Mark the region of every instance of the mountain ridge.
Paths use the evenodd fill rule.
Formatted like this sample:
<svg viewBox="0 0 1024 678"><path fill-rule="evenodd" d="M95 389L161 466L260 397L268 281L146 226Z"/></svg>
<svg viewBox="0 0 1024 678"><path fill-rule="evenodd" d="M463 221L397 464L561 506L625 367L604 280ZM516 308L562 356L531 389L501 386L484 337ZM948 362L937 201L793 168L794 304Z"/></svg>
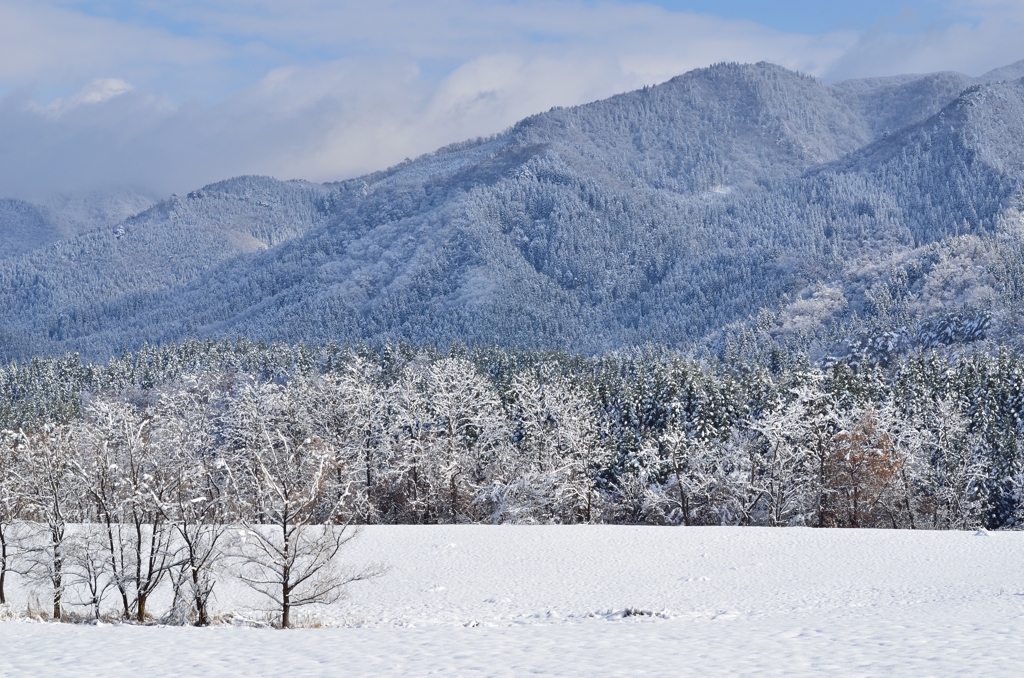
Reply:
<svg viewBox="0 0 1024 678"><path fill-rule="evenodd" d="M387 341L493 343L533 348L556 347L591 352L650 342L689 347L750 321L765 307L779 312L814 284L833 285L852 259L916 250L949 238L1001 233L1021 195L1024 166L1018 147L1008 143L1024 126L1024 82L987 83L950 73L852 81L831 86L771 64L751 65L721 64L602 101L530 116L499 135L455 144L365 177L320 185L247 176L225 181L161 203L124 222L0 263L0 308L7 313L0 348L6 359L70 350L95 355L190 337L238 336L285 341Z"/></svg>

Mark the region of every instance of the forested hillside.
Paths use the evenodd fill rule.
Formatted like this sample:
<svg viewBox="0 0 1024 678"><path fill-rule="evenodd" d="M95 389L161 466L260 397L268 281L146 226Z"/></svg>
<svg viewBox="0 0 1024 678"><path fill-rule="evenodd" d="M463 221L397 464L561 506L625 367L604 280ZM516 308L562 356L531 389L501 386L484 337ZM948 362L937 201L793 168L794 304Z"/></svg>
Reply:
<svg viewBox="0 0 1024 678"><path fill-rule="evenodd" d="M457 144L377 174L325 186L250 177L226 181L162 203L115 226L93 230L0 262L1 355L7 359L76 351L99 359L147 343L236 336L288 342L388 342L493 344L523 348L561 348L590 353L647 344L722 352L729 338L757 325L781 345L819 360L864 351L881 341L900 353L919 345L1014 341L1021 298L1014 281L1020 269L1024 114L1024 81L1003 79L1013 66L976 80L954 73L852 81L831 86L771 64L723 64L691 72L660 85L595 103L534 115L495 137Z"/></svg>
<svg viewBox="0 0 1024 678"><path fill-rule="evenodd" d="M0 259L15 257L52 244L58 240L72 238L87 231L116 225L128 218L153 206L156 201L144 193L127 189L111 189L72 193L59 194L39 204L12 198L0 199Z"/></svg>

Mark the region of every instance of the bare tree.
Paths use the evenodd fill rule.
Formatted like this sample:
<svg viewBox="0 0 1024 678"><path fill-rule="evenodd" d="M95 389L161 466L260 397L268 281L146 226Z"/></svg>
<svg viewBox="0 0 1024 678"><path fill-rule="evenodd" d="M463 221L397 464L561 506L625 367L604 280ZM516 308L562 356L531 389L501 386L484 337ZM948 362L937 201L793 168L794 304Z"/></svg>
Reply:
<svg viewBox="0 0 1024 678"><path fill-rule="evenodd" d="M737 465L729 445L691 435L681 426L672 424L658 438L659 446L665 457L666 465L670 471L665 494L673 508L666 513L670 522L686 524L716 524L721 522L724 515L734 515L734 511L725 509L731 500L730 476Z"/></svg>
<svg viewBox="0 0 1024 678"><path fill-rule="evenodd" d="M77 599L68 598L71 604L89 608L93 619L101 619L102 606L107 594L115 585L109 566L109 562L105 546L105 534L102 526L85 522L67 541L68 565L66 575L68 588L75 593Z"/></svg>
<svg viewBox="0 0 1024 678"><path fill-rule="evenodd" d="M78 461L78 472L85 480L86 492L93 501L107 532L107 546L113 577L122 599L125 617L141 622L148 618L147 605L149 599L176 562L173 544L174 531L161 508L168 499L169 485L167 474L169 466L154 435L155 411L143 403L96 397L86 407L87 452Z"/></svg>
<svg viewBox="0 0 1024 678"><path fill-rule="evenodd" d="M347 584L379 575L382 569L375 567L346 572L338 567L335 556L357 534L338 513L346 492L334 485L336 453L324 441L316 438L295 438L286 415L293 406L286 389L275 385L250 386L239 392L232 423L234 442L245 441L245 458L237 475L242 494L249 502L248 510L243 513L243 542L240 547L242 581L272 601L280 615L281 629L292 626L292 611L298 607L336 602Z"/></svg>
<svg viewBox="0 0 1024 678"><path fill-rule="evenodd" d="M332 486L337 493L338 511L364 521L379 518L379 512L373 502L382 460L377 455L379 441L386 427L383 400L368 377L369 366L357 364L340 374L293 379L281 393L288 412L282 414L281 423L288 422L284 429L293 441L317 440L334 453Z"/></svg>
<svg viewBox="0 0 1024 678"><path fill-rule="evenodd" d="M350 499L353 509L364 522L378 521L391 511L391 503L381 479L387 475L384 441L388 430L388 402L380 386L375 382L376 366L359 357L353 357L341 370L324 376L313 395L318 402L310 404L318 411L318 418L327 425L321 435L331 438L338 454L337 473L351 472L359 474L352 479L359 481L351 488ZM339 474L337 481L340 486L349 486Z"/></svg>
<svg viewBox="0 0 1024 678"><path fill-rule="evenodd" d="M24 494L17 485L18 478L16 465L18 461L16 450L18 446L19 435L13 431L2 431L0 435L0 605L6 604L6 584L8 572L14 572L15 544L19 541L16 537L24 504Z"/></svg>
<svg viewBox="0 0 1024 678"><path fill-rule="evenodd" d="M41 540L32 547L30 554L32 560L29 571L50 585L52 592L52 613L55 620L63 618L62 601L66 586L65 571L68 556L67 525L77 517L75 513L78 503L73 467L76 443L72 427L66 425L46 424L33 432L18 431L15 448L22 461L16 473L17 478L24 495L26 513L43 525Z"/></svg>
<svg viewBox="0 0 1024 678"><path fill-rule="evenodd" d="M426 372L425 377L429 408L433 416L430 454L432 474L437 482L438 513L452 522L472 520L471 506L478 488L484 485L495 454L508 436L498 394L469 361L457 358L446 358L434 362Z"/></svg>
<svg viewBox="0 0 1024 678"><path fill-rule="evenodd" d="M123 535L122 510L125 488L117 445L111 440L112 434L104 424L112 424L105 415L105 406L91 413L92 421L81 429L81 452L74 461L74 468L79 480L83 501L90 505L90 509L97 521L97 529L102 530L102 544L112 584L118 591L122 606L122 616L126 619L131 618L131 603L129 595L131 565Z"/></svg>
<svg viewBox="0 0 1024 678"><path fill-rule="evenodd" d="M217 444L215 426L217 393L208 380L188 376L181 384L164 390L160 400L154 435L155 442L162 450L166 491L154 496L158 510L175 532L179 547L176 559L183 575L177 579L176 594L186 589L193 608L195 626L206 626L211 622L209 606L215 585L214 570L224 557L224 538L228 531L231 506L231 465Z"/></svg>
<svg viewBox="0 0 1024 678"><path fill-rule="evenodd" d="M377 478L377 484L388 498L387 512L392 520L399 522L428 523L436 522L436 476L430 464L430 450L433 420L422 375L423 367L419 365L409 365L385 396L390 404L389 431L382 451L385 461L386 471L383 478Z"/></svg>

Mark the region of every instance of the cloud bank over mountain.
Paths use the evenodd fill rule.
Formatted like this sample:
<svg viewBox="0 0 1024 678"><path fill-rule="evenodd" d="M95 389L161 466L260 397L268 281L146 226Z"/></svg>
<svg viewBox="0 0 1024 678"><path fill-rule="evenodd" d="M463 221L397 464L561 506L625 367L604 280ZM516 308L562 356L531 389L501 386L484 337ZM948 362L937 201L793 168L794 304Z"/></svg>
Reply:
<svg viewBox="0 0 1024 678"><path fill-rule="evenodd" d="M0 13L0 196L42 197L57 192L126 184L158 193L182 192L227 176L252 173L323 181L359 175L468 137L493 134L538 110L581 103L666 80L689 69L721 61L770 61L832 81L855 76L954 70L974 75L1024 57L1018 38L1024 17L1020 4L982 0L952 3L926 24L901 14L884 17L868 30L843 29L816 34L788 33L750 21L668 9L652 4L624 2L413 2L408 0L374 3L303 1L285 5L267 0L139 4L112 2L1 0Z"/></svg>

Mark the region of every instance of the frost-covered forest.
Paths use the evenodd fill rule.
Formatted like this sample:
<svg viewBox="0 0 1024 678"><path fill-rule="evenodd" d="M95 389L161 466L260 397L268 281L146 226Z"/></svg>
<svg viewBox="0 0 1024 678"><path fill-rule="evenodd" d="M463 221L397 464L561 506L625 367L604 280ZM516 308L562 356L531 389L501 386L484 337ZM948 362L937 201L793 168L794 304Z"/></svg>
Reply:
<svg viewBox="0 0 1024 678"><path fill-rule="evenodd" d="M188 447L188 463L245 458L268 444L327 455L345 489L345 514L363 522L413 523L491 521L856 525L922 527L1006 526L1016 524L1020 510L1018 432L1023 406L1019 357L1009 352L952 356L923 351L886 367L867 366L855 371L844 361L822 369L772 353L763 364L741 355L741 345L721 363L696 362L664 350L625 352L590 358L567 354L454 349L449 354L396 346L381 350L235 343L185 343L126 355L105 365L84 364L73 358L13 364L0 374L4 427L11 431L12 451L37 440L69 445L76 456L91 448L113 453L141 446L158 455ZM85 518L94 509L87 503L75 508Z"/></svg>
<svg viewBox="0 0 1024 678"><path fill-rule="evenodd" d="M41 244L28 252L8 251L0 261L0 357L7 359L78 352L96 361L143 345L212 337L321 344L335 342L495 345L528 349L556 348L593 354L651 343L682 349L706 345L719 352L729 330L768 324L818 360L864 342L894 342L906 350L927 344L952 324L975 324L963 338L1014 341L1022 303L1014 283L1020 262L1024 169L1024 86L1011 69L977 79L953 73L860 80L828 85L771 64L721 64L604 101L535 115L494 137L460 143L367 177L323 185L245 176L165 201L122 222ZM33 218L30 209L11 204L7 221Z"/></svg>
<svg viewBox="0 0 1024 678"><path fill-rule="evenodd" d="M325 567L350 534L337 527L354 524L515 523L594 523L716 525L791 525L935 529L1016 527L1024 517L1021 417L1024 412L1023 376L1018 355L922 351L885 366L840 361L821 369L777 351L756 352L757 334L732 341L725 359L697 362L666 350L631 351L591 357L555 352L515 352L497 348L440 352L401 345L381 349L194 342L147 349L100 364L84 364L74 357L15 363L0 372L0 415L5 432L0 450L0 530L4 570L24 572L50 585L55 615L69 602L96 601L97 585L121 601L124 615L146 619L146 597L162 582L175 582L177 614L204 624L214 564L248 553L249 577L273 601L281 598L266 582L290 577L279 570L287 530L308 540L299 565ZM291 593L292 605L320 598L306 589L334 580L314 577ZM238 527L263 541L238 544Z"/></svg>

